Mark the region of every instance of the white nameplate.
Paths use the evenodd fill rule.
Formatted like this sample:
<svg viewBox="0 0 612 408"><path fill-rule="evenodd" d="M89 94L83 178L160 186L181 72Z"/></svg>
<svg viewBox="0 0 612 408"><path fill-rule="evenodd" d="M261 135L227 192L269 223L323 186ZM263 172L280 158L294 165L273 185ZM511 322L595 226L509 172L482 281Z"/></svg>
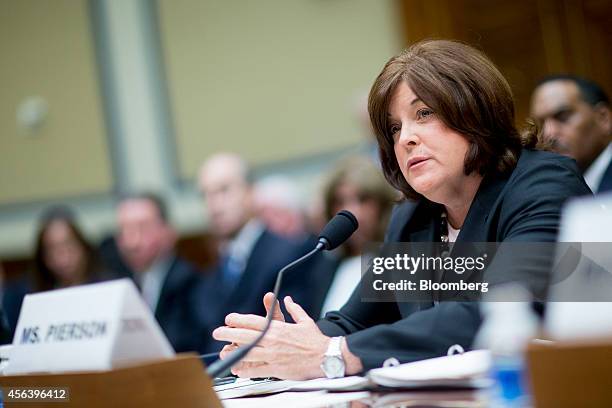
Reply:
<svg viewBox="0 0 612 408"><path fill-rule="evenodd" d="M60 372L90 370L107 370L120 365L137 362L172 357L175 353L149 309L140 296L133 282L127 278L119 280L27 295L24 299L15 334L6 374L37 372Z"/></svg>

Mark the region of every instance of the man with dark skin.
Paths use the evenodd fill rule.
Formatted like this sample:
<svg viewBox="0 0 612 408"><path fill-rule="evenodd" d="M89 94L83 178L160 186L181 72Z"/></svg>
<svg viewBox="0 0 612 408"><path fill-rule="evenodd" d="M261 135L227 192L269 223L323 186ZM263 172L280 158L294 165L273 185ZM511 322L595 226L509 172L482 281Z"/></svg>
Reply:
<svg viewBox="0 0 612 408"><path fill-rule="evenodd" d="M608 97L601 87L589 80L571 75L557 75L544 78L534 90L531 100L531 116L542 129L543 137L551 143L554 150L575 159L591 189L597 193L612 190L612 146L611 142L612 128L612 116Z"/></svg>

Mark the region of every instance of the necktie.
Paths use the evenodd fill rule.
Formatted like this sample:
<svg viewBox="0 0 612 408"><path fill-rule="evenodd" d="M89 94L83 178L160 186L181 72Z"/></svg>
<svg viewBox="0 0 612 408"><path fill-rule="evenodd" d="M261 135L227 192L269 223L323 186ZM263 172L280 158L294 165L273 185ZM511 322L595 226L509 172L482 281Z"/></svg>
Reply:
<svg viewBox="0 0 612 408"><path fill-rule="evenodd" d="M236 258L229 255L224 255L221 260L221 278L225 289L227 293L234 289L238 283L240 279L242 271L242 264Z"/></svg>

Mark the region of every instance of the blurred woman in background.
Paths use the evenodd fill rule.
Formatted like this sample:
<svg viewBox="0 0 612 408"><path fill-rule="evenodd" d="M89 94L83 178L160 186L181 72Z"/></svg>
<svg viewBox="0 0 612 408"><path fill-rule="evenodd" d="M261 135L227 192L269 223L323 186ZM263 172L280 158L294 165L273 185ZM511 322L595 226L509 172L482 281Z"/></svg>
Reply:
<svg viewBox="0 0 612 408"><path fill-rule="evenodd" d="M328 221L338 212L343 209L350 211L357 217L359 224L358 230L350 237L348 241L331 254L334 271L318 278L318 287L322 292L321 309L317 315L324 316L326 312L339 309L348 299L361 278L361 256L367 249L367 243L382 242L390 211L394 203L399 197L399 193L393 190L385 180L381 170L368 158L355 156L344 160L338 164L327 181L323 192L325 216Z"/></svg>
<svg viewBox="0 0 612 408"><path fill-rule="evenodd" d="M33 288L36 292L79 285L94 282L100 280L101 273L94 248L86 239L76 223L75 217L71 210L66 207L52 207L42 215L36 241L34 262L35 266Z"/></svg>

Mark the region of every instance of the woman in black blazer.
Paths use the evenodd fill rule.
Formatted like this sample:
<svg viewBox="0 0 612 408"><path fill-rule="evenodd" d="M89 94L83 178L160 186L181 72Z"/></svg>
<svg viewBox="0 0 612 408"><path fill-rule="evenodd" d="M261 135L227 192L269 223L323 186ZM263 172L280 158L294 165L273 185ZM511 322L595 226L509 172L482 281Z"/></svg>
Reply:
<svg viewBox="0 0 612 408"><path fill-rule="evenodd" d="M522 135L516 130L512 95L509 84L486 56L469 46L458 42L434 40L417 43L390 60L376 79L369 96L369 114L377 137L383 171L388 182L403 193L405 201L395 208L387 230L387 241L528 242L555 242L562 205L568 198L589 193L574 161L539 149L536 132L533 128ZM292 299L285 299L285 305L297 324L279 323L274 325L258 347L233 369L233 373L247 377L271 376L294 379L349 375L380 366L389 356L405 362L443 355L453 343L469 348L480 324L479 306L477 302L362 302L359 286L345 306L315 324ZM221 354L222 359L238 345L244 344L255 338L264 325L264 317L230 314L226 319L227 326L218 328L213 334L216 339L234 343L225 347ZM510 272L543 256L533 251L524 251L510 262L498 262L497 267L506 267ZM517 275L514 279L522 282L530 277ZM264 303L270 303L271 297L267 294Z"/></svg>

